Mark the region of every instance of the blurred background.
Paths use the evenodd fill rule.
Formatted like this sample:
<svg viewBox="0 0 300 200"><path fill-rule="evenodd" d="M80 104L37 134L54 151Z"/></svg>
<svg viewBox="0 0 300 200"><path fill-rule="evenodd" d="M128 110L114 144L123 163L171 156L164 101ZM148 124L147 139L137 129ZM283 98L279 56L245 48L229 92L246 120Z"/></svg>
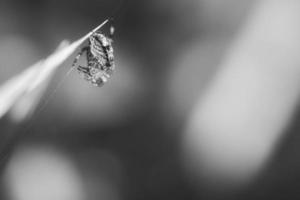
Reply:
<svg viewBox="0 0 300 200"><path fill-rule="evenodd" d="M116 73L103 88L94 87L80 77L75 71L65 77L76 55L72 55L55 74L46 92L40 99L41 112L33 113L32 117L22 118L16 113L0 121L2 144L21 134L13 145L4 145L1 163L1 199L22 200L82 200L105 199L109 200L164 199L296 199L300 182L299 158L300 144L297 109L300 86L300 60L298 55L300 48L300 3L295 0L259 0L255 1L237 0L151 0L62 0L58 1L44 0L0 0L0 85L37 61L51 54L63 39L76 40L113 14L115 27L114 44L116 64ZM55 93L51 95L61 80L64 80ZM102 29L107 31L108 26Z"/></svg>

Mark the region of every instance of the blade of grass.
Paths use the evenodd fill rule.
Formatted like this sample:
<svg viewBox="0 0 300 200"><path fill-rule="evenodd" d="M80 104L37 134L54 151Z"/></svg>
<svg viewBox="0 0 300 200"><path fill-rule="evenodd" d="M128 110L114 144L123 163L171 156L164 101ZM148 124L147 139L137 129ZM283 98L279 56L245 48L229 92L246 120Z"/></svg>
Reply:
<svg viewBox="0 0 300 200"><path fill-rule="evenodd" d="M26 95L28 95L38 87L47 81L49 78L55 71L69 56L73 54L76 49L87 39L95 32L103 26L110 20L106 19L105 21L95 28L90 32L81 38L75 41L71 45L66 45L62 48L60 48L52 54L45 59L42 60L31 66L19 74L15 76L9 80L0 87L0 119L19 101Z"/></svg>

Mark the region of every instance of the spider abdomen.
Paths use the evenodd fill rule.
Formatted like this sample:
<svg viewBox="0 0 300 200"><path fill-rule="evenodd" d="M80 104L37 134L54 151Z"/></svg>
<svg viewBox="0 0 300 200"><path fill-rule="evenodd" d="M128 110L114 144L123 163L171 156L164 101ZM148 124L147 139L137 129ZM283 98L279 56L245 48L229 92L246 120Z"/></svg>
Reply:
<svg viewBox="0 0 300 200"><path fill-rule="evenodd" d="M84 79L96 86L102 86L110 78L114 71L115 66L114 65L114 58L112 44L112 39L105 36L105 35L99 33L95 33L90 36L89 41L89 46L84 48L84 51L87 51L87 57L86 55L87 62L87 66L85 67L80 66L76 68L83 76ZM77 60L75 59L74 63Z"/></svg>

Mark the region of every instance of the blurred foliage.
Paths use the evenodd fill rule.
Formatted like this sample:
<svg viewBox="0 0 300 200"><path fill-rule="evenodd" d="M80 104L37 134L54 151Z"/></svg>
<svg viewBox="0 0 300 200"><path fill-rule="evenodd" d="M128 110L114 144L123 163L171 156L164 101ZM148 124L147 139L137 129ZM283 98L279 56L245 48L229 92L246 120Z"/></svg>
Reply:
<svg viewBox="0 0 300 200"><path fill-rule="evenodd" d="M30 147L33 146L33 151L41 151L34 145L49 146L63 153L77 167L88 184L92 180L95 187L89 187L90 199L98 197L99 189L106 184L101 184L101 180L109 180L107 185L113 185L113 189L119 192L122 199L197 199L202 195L206 197L205 189L195 192L186 181L180 165L180 154L178 145L183 124L192 106L195 93L201 91L199 85L207 82L216 68L224 47L232 38L231 34L236 31L250 4L243 1L230 1L221 15L215 15L216 11L224 8L216 1L203 1L191 0L184 1L176 0L154 1L140 0L85 0L62 0L58 1L46 0L1 0L0 5L0 78L1 84L10 77L36 61L52 52L62 39L76 39L114 13L116 32L115 36L116 66L116 76L102 88L94 88L79 78L76 73L71 74L59 89L52 100L34 120L29 119L19 126L31 124L28 134L19 141L20 146L24 145L31 151ZM70 67L72 58L64 63L63 67L54 78L48 92L41 101L42 105ZM195 76L195 72L202 75L189 81L190 74ZM191 49L195 52L191 62L188 62ZM196 44L201 44L204 49L194 49ZM16 148L17 156L24 156L21 151ZM200 63L203 68L194 67ZM204 60L197 61L198 56ZM18 162L13 160L13 165Z"/></svg>

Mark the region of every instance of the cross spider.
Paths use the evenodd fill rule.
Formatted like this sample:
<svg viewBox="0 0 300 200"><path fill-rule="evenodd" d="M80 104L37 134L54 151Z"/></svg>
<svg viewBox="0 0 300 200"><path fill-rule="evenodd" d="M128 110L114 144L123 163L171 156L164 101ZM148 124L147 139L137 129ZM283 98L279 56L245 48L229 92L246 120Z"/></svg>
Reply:
<svg viewBox="0 0 300 200"><path fill-rule="evenodd" d="M109 37L105 36L104 34L95 32L89 37L89 41L88 46L83 47L74 60L72 65L72 69L74 67L83 53L86 52L87 66L77 66L77 70L82 76L86 80L92 84L99 87L103 86L107 81L113 73L115 68L114 62L114 58L112 45L113 39L112 41L112 36L114 32L114 28L112 25L110 28L110 33Z"/></svg>

